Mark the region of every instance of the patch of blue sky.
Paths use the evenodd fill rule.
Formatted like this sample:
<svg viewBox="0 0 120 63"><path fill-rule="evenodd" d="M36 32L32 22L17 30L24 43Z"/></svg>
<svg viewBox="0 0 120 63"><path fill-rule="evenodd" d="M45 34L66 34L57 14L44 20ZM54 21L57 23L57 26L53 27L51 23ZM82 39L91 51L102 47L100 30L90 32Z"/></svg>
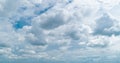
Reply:
<svg viewBox="0 0 120 63"><path fill-rule="evenodd" d="M43 9L36 10L34 13L37 15L40 15L46 12L54 6L52 5L53 6L49 6ZM38 5L35 6L40 7Z"/></svg>
<svg viewBox="0 0 120 63"><path fill-rule="evenodd" d="M14 28L17 29L23 28L25 26L29 26L30 24L31 19L46 12L54 6L52 5L50 6L49 6L43 9L37 10L34 12L35 16L24 16L20 18L17 20L16 21L13 25ZM28 8L23 6L19 8L21 9L18 10L18 12L23 12ZM36 7L39 7L41 5L36 5Z"/></svg>
<svg viewBox="0 0 120 63"><path fill-rule="evenodd" d="M32 17L22 17L16 21L13 25L14 28L17 29L23 28L25 26L30 26L31 25L31 21L30 23Z"/></svg>

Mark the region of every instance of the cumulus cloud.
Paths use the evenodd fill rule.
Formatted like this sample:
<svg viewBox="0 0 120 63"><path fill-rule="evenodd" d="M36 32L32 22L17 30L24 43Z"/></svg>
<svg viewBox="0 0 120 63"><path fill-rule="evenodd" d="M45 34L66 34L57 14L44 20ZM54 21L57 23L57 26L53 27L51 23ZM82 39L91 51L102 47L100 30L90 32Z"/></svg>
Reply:
<svg viewBox="0 0 120 63"><path fill-rule="evenodd" d="M70 62L68 63L77 62L97 63L116 62L116 61L120 62L118 59L120 57L118 56L120 51L119 48L120 42L119 44L120 33L120 29L119 31L120 26L119 13L119 0L105 0L107 1L101 0L90 0L92 1L84 0L56 0L58 1L50 0L23 0L17 1L19 0L14 0L8 1L10 0L3 0L5 1L0 0L0 58L3 59L3 60L0 60L0 62L7 62L5 60L12 63L15 62L20 62L24 63L33 61L33 62L37 63L42 62L48 63L59 62L57 63Z"/></svg>

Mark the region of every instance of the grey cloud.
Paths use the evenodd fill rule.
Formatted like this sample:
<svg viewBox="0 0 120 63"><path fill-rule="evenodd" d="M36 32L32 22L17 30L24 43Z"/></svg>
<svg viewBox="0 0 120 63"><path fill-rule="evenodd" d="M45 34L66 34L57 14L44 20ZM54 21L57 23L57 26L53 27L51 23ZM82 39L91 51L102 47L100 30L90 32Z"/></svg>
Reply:
<svg viewBox="0 0 120 63"><path fill-rule="evenodd" d="M65 22L64 17L65 16L61 14L59 13L53 16L51 15L46 17L41 20L39 21L41 21L40 26L42 28L48 30L56 28L64 24Z"/></svg>
<svg viewBox="0 0 120 63"><path fill-rule="evenodd" d="M101 17L100 18L96 20L96 26L94 34L97 35L105 35L110 36L114 33L112 33L104 30L107 29L108 29L112 27L113 25L114 27L114 22L115 20L111 18L108 14L104 13L106 14L101 15L103 16Z"/></svg>
<svg viewBox="0 0 120 63"><path fill-rule="evenodd" d="M41 46L42 46L46 45L46 41L43 33L40 31L33 29L36 31L33 31L26 36L26 41L32 45Z"/></svg>

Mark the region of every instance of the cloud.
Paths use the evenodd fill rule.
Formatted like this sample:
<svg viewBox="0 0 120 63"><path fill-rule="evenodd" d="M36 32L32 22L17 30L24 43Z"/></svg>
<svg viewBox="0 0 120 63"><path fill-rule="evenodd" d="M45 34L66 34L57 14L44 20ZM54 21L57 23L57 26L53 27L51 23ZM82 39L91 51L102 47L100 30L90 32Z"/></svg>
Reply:
<svg viewBox="0 0 120 63"><path fill-rule="evenodd" d="M113 24L114 20L110 18L107 14L102 14L104 15L97 20L96 21L96 28L94 34L99 34L108 35L112 35L110 33L112 32L106 32L105 29L107 29L111 28L114 24L114 22ZM107 24L104 24L105 23Z"/></svg>
<svg viewBox="0 0 120 63"><path fill-rule="evenodd" d="M37 24L43 29L49 30L52 29L59 27L59 26L64 24L65 22L64 16L61 12L61 14L59 13L54 15L50 14L41 16L41 17L36 21L40 23ZM49 15L50 15L50 16L49 17ZM44 19L41 19L42 18ZM47 19L46 20L46 18L47 18ZM38 20L39 20L40 21L38 21Z"/></svg>
<svg viewBox="0 0 120 63"><path fill-rule="evenodd" d="M0 54L0 58L12 63L15 62L23 62L23 63L32 61L35 63L39 62L52 63L56 62L60 63L67 62L71 63L73 62L77 62L97 63L97 62L104 63L112 61L110 62L116 62L116 61L120 62L118 59L120 50L119 49L119 41L120 35L119 31L120 25L119 15L116 13L120 13L115 10L120 7L118 5L119 0L114 1L112 0L108 1L108 0L105 1L101 0L90 0L92 1L84 0L56 0L58 1L50 0L22 0L20 1L16 0L12 0L10 1L6 0L4 1L0 0ZM4 62L6 61L0 60L0 62ZM35 60L38 59L40 60Z"/></svg>

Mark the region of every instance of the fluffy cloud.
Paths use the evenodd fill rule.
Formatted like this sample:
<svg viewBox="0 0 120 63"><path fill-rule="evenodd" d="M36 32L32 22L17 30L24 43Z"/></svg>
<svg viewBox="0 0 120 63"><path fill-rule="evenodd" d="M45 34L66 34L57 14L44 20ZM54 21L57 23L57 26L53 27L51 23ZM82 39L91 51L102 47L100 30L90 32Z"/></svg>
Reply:
<svg viewBox="0 0 120 63"><path fill-rule="evenodd" d="M118 56L120 51L119 48L120 43L119 42L120 34L119 30L120 26L119 14L118 10L119 6L119 0L114 1L112 0L105 0L107 1L101 0L90 0L92 1L84 0L56 0L58 1L50 0L20 0L21 1L15 0L10 0L12 1L4 0L5 1L0 0L0 58L1 58L0 62L5 62L3 60L7 60L9 62L20 62L24 63L33 61L33 62L37 63L41 62L50 63L57 62L61 63L66 62L72 63L73 62L79 63L78 62L98 63L115 62L117 61L120 62L118 59L120 57ZM22 60L27 60L25 61Z"/></svg>

